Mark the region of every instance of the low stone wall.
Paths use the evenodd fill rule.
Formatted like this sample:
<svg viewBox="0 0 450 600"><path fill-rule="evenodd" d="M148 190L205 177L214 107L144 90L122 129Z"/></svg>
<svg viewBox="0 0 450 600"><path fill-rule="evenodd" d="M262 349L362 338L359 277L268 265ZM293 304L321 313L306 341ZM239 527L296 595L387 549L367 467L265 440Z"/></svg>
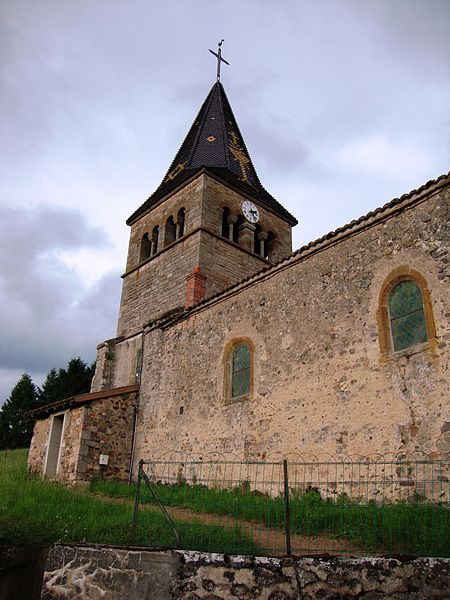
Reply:
<svg viewBox="0 0 450 600"><path fill-rule="evenodd" d="M257 599L272 600L362 598L366 600L397 599L448 599L450 587L449 559L426 559L400 560L390 558L295 558L283 559L221 555L182 551L155 551L101 547L61 546L56 545L50 551L46 565L41 599L45 600L69 598L73 599L108 600L124 599L137 600L219 600L223 599L244 600Z"/></svg>

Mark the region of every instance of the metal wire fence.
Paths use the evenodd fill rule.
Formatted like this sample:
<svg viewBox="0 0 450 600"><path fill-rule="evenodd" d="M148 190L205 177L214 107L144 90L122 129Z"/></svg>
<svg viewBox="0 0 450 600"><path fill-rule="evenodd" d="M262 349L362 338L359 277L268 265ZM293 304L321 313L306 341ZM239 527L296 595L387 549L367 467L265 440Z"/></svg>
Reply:
<svg viewBox="0 0 450 600"><path fill-rule="evenodd" d="M450 461L406 455L387 457L349 459L349 457L301 460L295 457L261 461L219 457L194 457L178 453L158 460L140 461L136 491L132 530L132 542L139 528L138 509L143 506L162 512L166 528L173 533L173 546L220 552L256 553L270 555L313 555L324 554L361 556L382 555L450 556Z"/></svg>

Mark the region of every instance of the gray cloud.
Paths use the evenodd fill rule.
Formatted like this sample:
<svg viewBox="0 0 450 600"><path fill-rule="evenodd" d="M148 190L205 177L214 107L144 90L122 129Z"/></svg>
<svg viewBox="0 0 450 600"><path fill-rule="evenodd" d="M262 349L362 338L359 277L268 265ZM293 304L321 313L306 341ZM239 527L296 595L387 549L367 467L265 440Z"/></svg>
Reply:
<svg viewBox="0 0 450 600"><path fill-rule="evenodd" d="M215 48L218 39L225 37L224 56L232 65L223 69L223 82L262 183L302 224L294 233L294 247L323 234L448 170L450 85L449 80L450 37L448 33L449 0L329 0L325 2L240 0L151 3L145 0L58 0L5 0L1 3L0 36L0 153L3 207L1 220L0 293L2 335L0 339L0 387L26 368L37 376L77 354L91 360L97 342L114 335L120 285L115 266L125 264L127 230L123 222L157 187L215 78L215 63L207 48Z"/></svg>
<svg viewBox="0 0 450 600"><path fill-rule="evenodd" d="M108 247L108 241L102 229L89 226L80 211L41 206L24 211L1 205L0 238L2 242L2 251L0 255L0 325L2 332L0 347L0 367L6 380L10 382L11 374L26 370L38 373L46 372L53 367L63 366L68 359L78 354L88 360L93 360L96 344L104 337L110 337L119 299L120 279L118 272L106 274L89 288L75 271L65 265L58 253L89 248L94 258L96 251Z"/></svg>

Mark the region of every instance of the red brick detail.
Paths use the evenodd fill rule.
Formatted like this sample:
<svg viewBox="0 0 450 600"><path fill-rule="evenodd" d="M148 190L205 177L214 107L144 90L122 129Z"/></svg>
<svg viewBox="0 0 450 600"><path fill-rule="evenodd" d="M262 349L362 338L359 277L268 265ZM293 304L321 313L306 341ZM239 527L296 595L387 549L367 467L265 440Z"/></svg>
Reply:
<svg viewBox="0 0 450 600"><path fill-rule="evenodd" d="M202 273L201 269L198 265L186 278L185 301L185 307L188 307L198 303L205 298L205 284L207 277Z"/></svg>

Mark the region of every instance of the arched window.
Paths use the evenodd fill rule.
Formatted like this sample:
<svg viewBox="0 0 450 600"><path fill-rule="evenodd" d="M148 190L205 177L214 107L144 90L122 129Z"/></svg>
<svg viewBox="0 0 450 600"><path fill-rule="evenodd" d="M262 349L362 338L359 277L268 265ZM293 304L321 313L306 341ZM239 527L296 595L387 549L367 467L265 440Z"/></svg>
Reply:
<svg viewBox="0 0 450 600"><path fill-rule="evenodd" d="M152 249L151 254L152 256L158 252L159 232L159 226L155 226L152 231L151 244L152 242Z"/></svg>
<svg viewBox="0 0 450 600"><path fill-rule="evenodd" d="M151 241L150 241L148 233L145 233L142 238L141 242L140 253L140 262L150 257L151 253Z"/></svg>
<svg viewBox="0 0 450 600"><path fill-rule="evenodd" d="M254 246L253 250L255 254L261 255L261 245L260 234L262 231L261 227L258 223L255 227L254 236Z"/></svg>
<svg viewBox="0 0 450 600"><path fill-rule="evenodd" d="M184 235L185 223L185 209L181 208L178 213L177 220L177 228L176 235L177 239L182 237Z"/></svg>
<svg viewBox="0 0 450 600"><path fill-rule="evenodd" d="M264 258L268 260L271 255L272 255L274 244L275 236L273 232L269 230L267 238L265 241L264 248Z"/></svg>
<svg viewBox="0 0 450 600"><path fill-rule="evenodd" d="M164 245L166 246L170 244L175 241L176 235L176 228L173 217L171 216L166 220Z"/></svg>
<svg viewBox="0 0 450 600"><path fill-rule="evenodd" d="M239 215L234 225L233 232L233 238L232 242L239 243L239 237L240 229L242 225L244 222L244 217L241 215Z"/></svg>
<svg viewBox="0 0 450 600"><path fill-rule="evenodd" d="M393 346L394 351L399 351L419 343L423 343L428 340L422 295L420 288L417 284L410 280L404 280L396 284L389 294L388 305L390 328Z"/></svg>
<svg viewBox="0 0 450 600"><path fill-rule="evenodd" d="M249 346L245 343L241 343L233 350L231 357L231 398L247 395L250 391L251 375L251 355Z"/></svg>
<svg viewBox="0 0 450 600"><path fill-rule="evenodd" d="M221 235L224 237L228 239L229 237L229 231L230 227L228 219L230 215L230 211L226 206L223 210L222 216Z"/></svg>
<svg viewBox="0 0 450 600"><path fill-rule="evenodd" d="M408 266L400 266L391 273L380 290L379 303L377 314L380 347L382 359L388 359L393 353L397 352L421 345L428 348L430 344L436 343L436 332L433 315L431 298L425 278L418 272Z"/></svg>

